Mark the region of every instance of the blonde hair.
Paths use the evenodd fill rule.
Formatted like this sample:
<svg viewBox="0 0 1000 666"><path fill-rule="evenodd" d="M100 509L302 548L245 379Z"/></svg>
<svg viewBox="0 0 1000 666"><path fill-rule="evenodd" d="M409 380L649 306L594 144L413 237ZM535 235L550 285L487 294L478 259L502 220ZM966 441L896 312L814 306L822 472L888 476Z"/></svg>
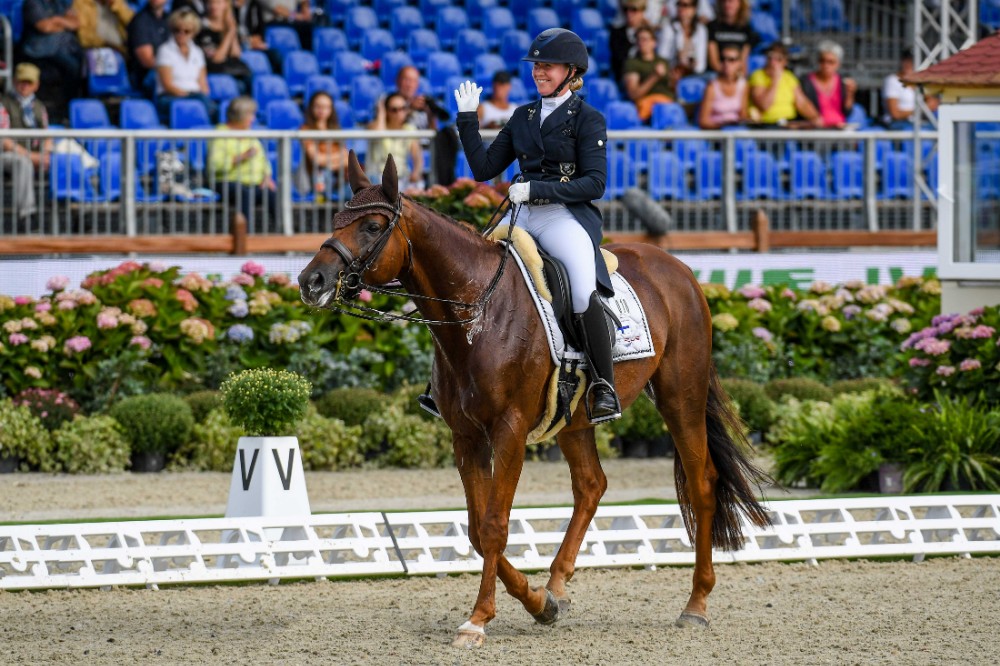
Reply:
<svg viewBox="0 0 1000 666"><path fill-rule="evenodd" d="M192 33L197 32L200 27L201 22L198 14L188 7L184 7L171 13L168 18L168 26L171 31L177 28L186 28L191 29Z"/></svg>
<svg viewBox="0 0 1000 666"><path fill-rule="evenodd" d="M583 87L583 83L582 76L574 76L570 81L567 86L571 92L575 92L579 91Z"/></svg>

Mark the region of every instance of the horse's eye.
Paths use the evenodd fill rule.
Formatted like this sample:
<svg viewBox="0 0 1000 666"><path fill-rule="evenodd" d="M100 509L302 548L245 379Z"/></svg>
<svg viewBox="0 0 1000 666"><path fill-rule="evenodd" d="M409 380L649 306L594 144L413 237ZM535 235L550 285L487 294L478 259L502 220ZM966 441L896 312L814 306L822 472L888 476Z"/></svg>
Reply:
<svg viewBox="0 0 1000 666"><path fill-rule="evenodd" d="M379 233L381 231L381 227L380 223L376 220L371 220L366 222L364 226L364 230L366 233L373 234Z"/></svg>

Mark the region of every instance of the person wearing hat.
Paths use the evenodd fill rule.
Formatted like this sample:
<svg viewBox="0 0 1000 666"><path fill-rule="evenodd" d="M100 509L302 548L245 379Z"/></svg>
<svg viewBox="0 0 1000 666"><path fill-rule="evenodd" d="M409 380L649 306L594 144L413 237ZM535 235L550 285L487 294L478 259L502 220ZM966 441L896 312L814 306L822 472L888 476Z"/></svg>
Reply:
<svg viewBox="0 0 1000 666"><path fill-rule="evenodd" d="M16 217L23 218L33 214L36 210L34 171L48 168L48 158L52 148L52 139L13 140L5 137L0 144L0 166L5 174L10 174L13 190L13 205ZM31 63L20 63L14 70L14 92L0 96L0 131L15 129L45 129L49 126L46 108L35 96L40 84L40 69Z"/></svg>
<svg viewBox="0 0 1000 666"><path fill-rule="evenodd" d="M624 24L610 29L609 36L610 64L613 77L623 93L627 93L623 80L624 66L626 61L635 56L637 51L637 42L636 31L641 27L649 25L645 15L646 7L646 0L621 0L621 9L625 19Z"/></svg>
<svg viewBox="0 0 1000 666"><path fill-rule="evenodd" d="M551 28L537 35L523 60L533 63L533 77L540 100L518 107L487 149L482 140L477 112L482 88L467 80L454 92L458 107L457 129L475 180L487 181L499 176L517 159L522 174L509 188L510 207L505 219L528 232L542 249L562 261L570 278L574 324L590 364L589 413L594 424L620 417L621 407L615 390L612 358L613 330L609 327L600 297L615 294L599 246L602 239L602 216L592 202L605 194L607 159L607 135L605 117L576 94L589 64L588 50L578 35L562 28Z"/></svg>
<svg viewBox="0 0 1000 666"><path fill-rule="evenodd" d="M488 129L499 129L509 120L513 113L515 108L509 99L512 78L510 72L503 70L498 70L492 78L492 88L490 98L482 102L478 109L480 127Z"/></svg>

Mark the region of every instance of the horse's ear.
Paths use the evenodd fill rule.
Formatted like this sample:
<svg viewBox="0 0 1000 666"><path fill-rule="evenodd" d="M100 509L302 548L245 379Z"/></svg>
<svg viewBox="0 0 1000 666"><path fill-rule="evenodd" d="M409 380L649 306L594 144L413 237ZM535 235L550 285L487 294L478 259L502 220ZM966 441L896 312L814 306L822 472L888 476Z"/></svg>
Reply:
<svg viewBox="0 0 1000 666"><path fill-rule="evenodd" d="M352 148L349 153L348 168L348 178L353 194L364 188L372 185L360 164L355 152Z"/></svg>
<svg viewBox="0 0 1000 666"><path fill-rule="evenodd" d="M388 201L394 204L398 201L399 195L398 176L393 156L389 153L383 173L381 186Z"/></svg>

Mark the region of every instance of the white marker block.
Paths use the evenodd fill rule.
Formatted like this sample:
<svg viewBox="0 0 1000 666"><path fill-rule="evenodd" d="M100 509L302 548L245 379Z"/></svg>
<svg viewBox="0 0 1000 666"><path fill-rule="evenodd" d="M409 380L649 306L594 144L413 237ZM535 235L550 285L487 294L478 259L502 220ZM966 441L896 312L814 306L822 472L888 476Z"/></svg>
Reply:
<svg viewBox="0 0 1000 666"><path fill-rule="evenodd" d="M236 453L225 517L291 516L311 514L299 444L296 437L240 437Z"/></svg>

